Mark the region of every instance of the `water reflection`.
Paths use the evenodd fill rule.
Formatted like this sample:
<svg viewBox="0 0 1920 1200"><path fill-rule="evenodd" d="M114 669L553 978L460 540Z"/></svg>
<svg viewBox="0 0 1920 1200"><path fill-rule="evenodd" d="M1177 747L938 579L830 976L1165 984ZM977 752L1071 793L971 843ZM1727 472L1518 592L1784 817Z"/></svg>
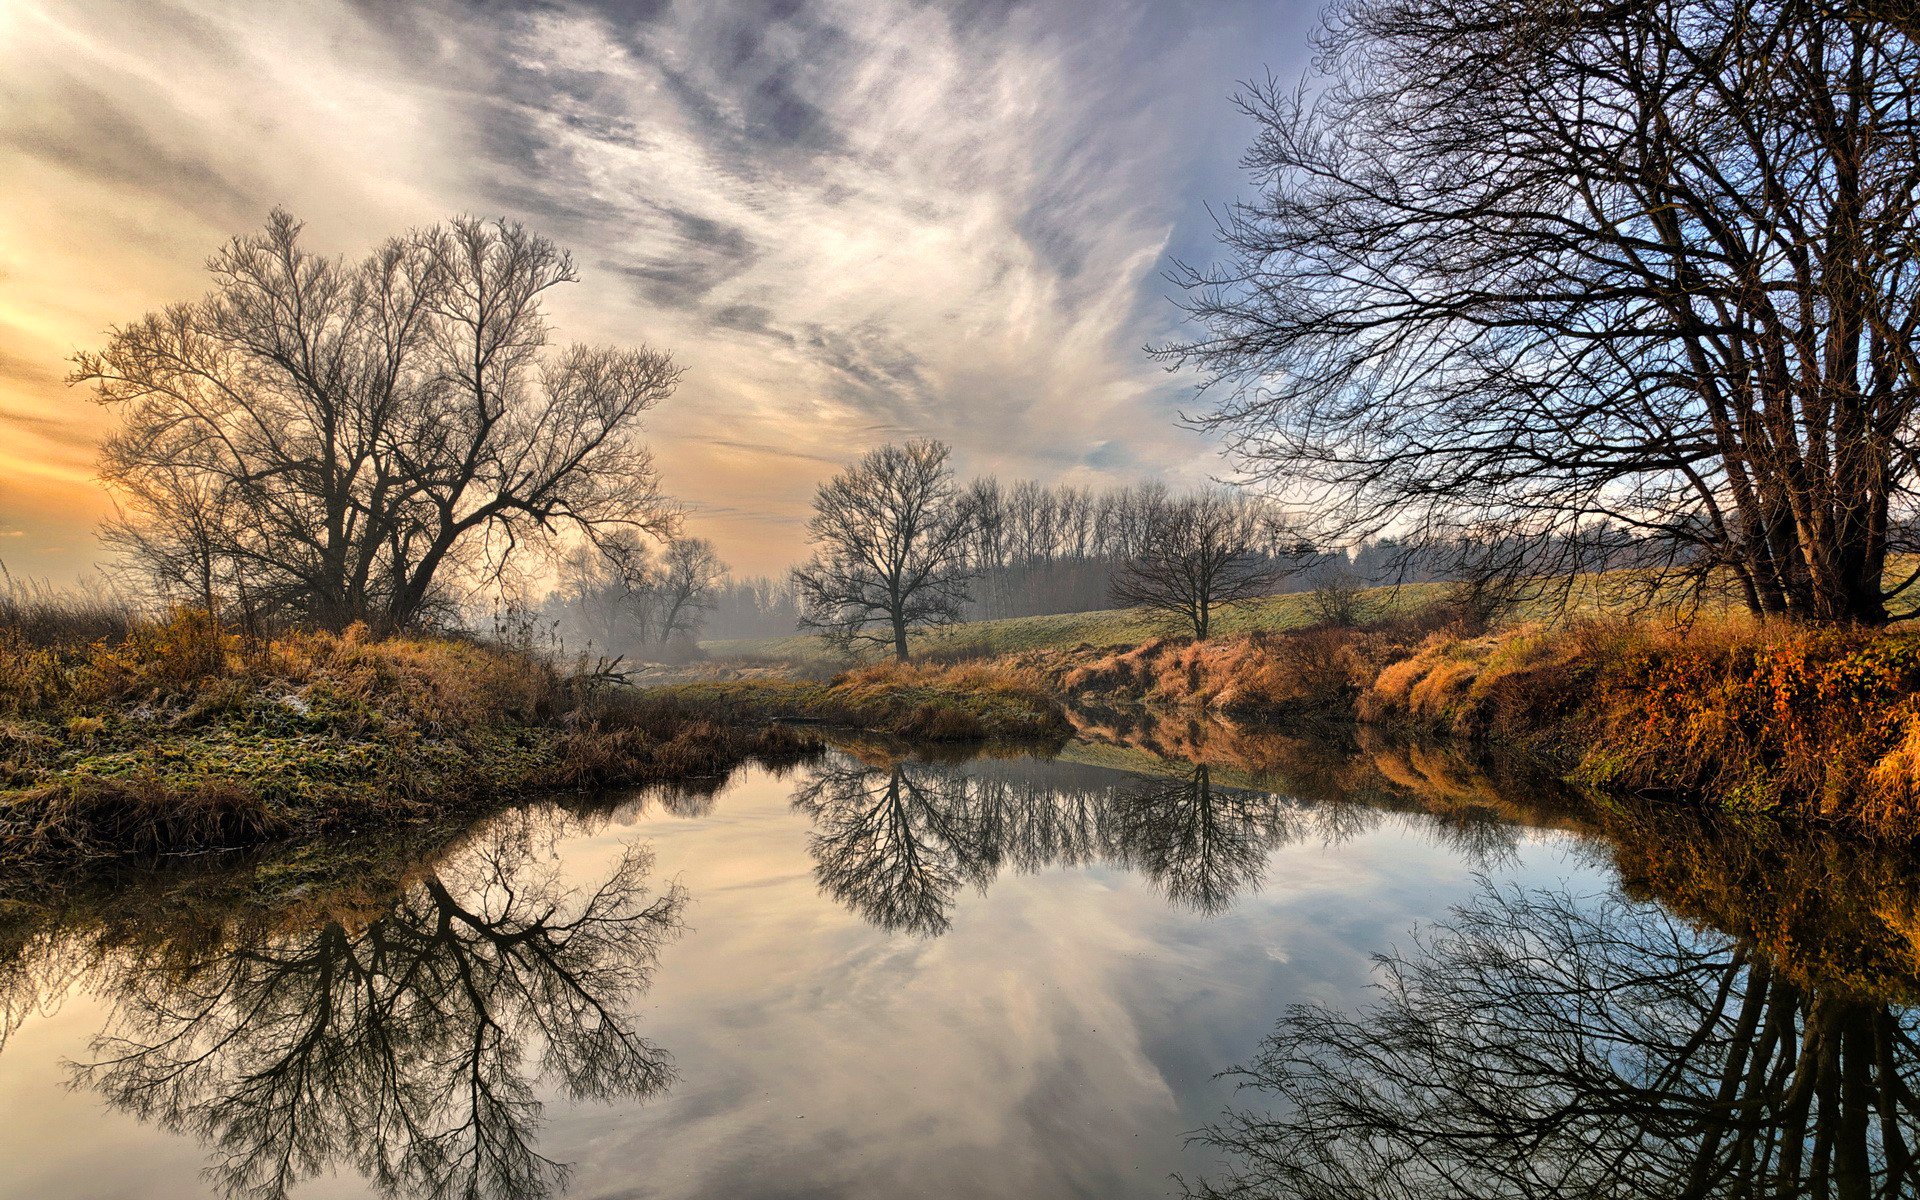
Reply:
<svg viewBox="0 0 1920 1200"><path fill-rule="evenodd" d="M565 884L524 821L508 821L445 861L420 872L384 904L335 896L329 911L288 920L190 927L90 956L112 1016L74 1078L120 1108L203 1141L214 1151L208 1175L229 1196L280 1197L303 1179L342 1168L353 1168L386 1195L539 1198L563 1183L567 1170L535 1148L542 1111L535 1084L555 1085L570 1098L647 1097L673 1079L668 1056L637 1033L625 1006L648 985L662 945L677 933L686 897L677 886L649 888L650 854L628 847L596 887ZM50 969L79 957L70 950L40 959Z"/></svg>
<svg viewBox="0 0 1920 1200"><path fill-rule="evenodd" d="M1914 1160L1920 993L1920 876L1909 857L1830 839L1718 826L1669 806L1587 808L1448 749L1361 737L1343 744L1183 721L1090 729L1060 757L931 761L876 742L848 742L781 790L653 792L289 852L241 867L183 864L94 884L0 879L0 1038L70 994L97 997L108 1023L70 1079L116 1108L205 1143L214 1181L227 1195L276 1197L336 1170L394 1196L537 1197L559 1191L568 1169L540 1153L541 1098L646 1099L668 1087L672 1068L630 1016L688 902L679 886L652 883L645 851L582 835L658 816L651 835L714 896L700 943L681 947L657 1019L698 1072L666 1104L553 1134L604 1192L638 1157L662 1162L653 1184L695 1193L760 1175L779 1144L817 1156L780 1164L766 1189L845 1191L876 1161L904 1164L878 1193L990 1194L963 1179L989 1144L1012 1178L1157 1195L1180 1137L1224 1101L1195 1082L1248 1055L1286 997L1349 998L1291 1012L1252 1058L1247 1103L1205 1134L1239 1166L1191 1189L1248 1198L1920 1195ZM1356 961L1459 892L1462 864L1505 871L1511 859L1534 879L1594 879L1595 895L1491 888L1381 964L1382 1000L1355 1012ZM919 938L948 932L957 907L1007 873L1098 867L1131 873L1159 896L1050 880L980 908L981 921L933 947L879 937L837 911ZM981 1024L946 1019L940 1004L997 966L1033 985ZM937 1117L876 1121L877 1075L907 1073L937 1095ZM782 923L790 907L815 902L807 864L834 919ZM1278 859L1285 846L1340 843L1385 828L1377 843ZM1161 899L1182 913L1217 914L1239 905L1256 920L1195 922L1163 911ZM1181 1116L1120 1121L1175 1092ZM938 1074L943 1055L992 1065ZM1024 1066L1046 1086L1000 1087ZM1117 1063L1091 1085L1082 1063Z"/></svg>
<svg viewBox="0 0 1920 1200"><path fill-rule="evenodd" d="M1149 770L1129 774L1057 763L936 762L870 754L838 754L815 766L797 788L793 804L811 820L810 848L820 889L882 927L928 937L944 933L963 888L984 891L1004 869L1022 872L1105 863L1138 872L1181 908L1213 915L1259 884L1273 851L1306 836L1336 842L1372 825L1381 814L1362 805L1309 803L1263 790L1220 785L1211 764L1154 762ZM1475 837L1471 850L1482 853L1507 849L1510 841Z"/></svg>
<svg viewBox="0 0 1920 1200"><path fill-rule="evenodd" d="M1920 1194L1914 1147L1920 1136L1920 1015L1861 994L1798 982L1733 937L1699 930L1652 903L1551 892L1487 888L1449 919L1418 935L1414 950L1380 957L1383 999L1358 1015L1319 1005L1294 1008L1241 1073L1273 1106L1239 1110L1203 1136L1237 1158L1238 1170L1189 1192L1210 1197L1378 1198L1900 1196Z"/></svg>

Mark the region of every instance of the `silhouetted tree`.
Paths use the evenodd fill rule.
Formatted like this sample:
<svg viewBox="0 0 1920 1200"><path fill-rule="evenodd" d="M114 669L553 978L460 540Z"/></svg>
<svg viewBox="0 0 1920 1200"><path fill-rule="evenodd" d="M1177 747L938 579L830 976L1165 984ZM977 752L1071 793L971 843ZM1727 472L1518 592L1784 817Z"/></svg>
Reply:
<svg viewBox="0 0 1920 1200"><path fill-rule="evenodd" d="M1214 402L1200 424L1225 435L1245 467L1315 501L1324 540L1345 545L1388 528L1417 539L1526 535L1540 555L1534 573L1635 558L1649 570L1732 577L1755 611L1877 622L1914 576L1887 577L1890 556L1913 544L1920 314L1920 42L1903 7L1808 0L1664 0L1595 6L1540 0L1345 0L1332 7L1319 61L1328 75L1297 90L1268 80L1240 100L1261 128L1247 161L1263 187L1259 199L1231 208L1220 230L1233 261L1184 278L1205 335L1162 353L1206 371Z"/></svg>
<svg viewBox="0 0 1920 1200"><path fill-rule="evenodd" d="M532 1084L545 1075L575 1098L645 1097L663 1090L673 1079L667 1056L635 1033L626 1006L649 984L660 947L677 932L685 897L677 886L656 894L645 887L650 856L630 848L596 891L574 896L512 836L495 838L429 875L370 921L320 920L307 928L253 931L236 944L221 939L168 963L129 962L115 994L112 1024L77 1075L121 1108L203 1139L219 1151L210 1175L228 1196L278 1199L304 1179L347 1165L387 1195L512 1200L548 1195L563 1181L566 1168L539 1154L534 1143L541 1107Z"/></svg>
<svg viewBox="0 0 1920 1200"><path fill-rule="evenodd" d="M1196 638L1208 638L1216 611L1270 593L1280 572L1276 563L1261 552L1267 523L1256 504L1222 492L1208 491L1196 495L1158 500L1145 515L1137 552L1113 582L1113 595L1119 602L1174 615L1189 627Z"/></svg>
<svg viewBox="0 0 1920 1200"><path fill-rule="evenodd" d="M572 650L585 651L589 646L614 654L627 654L652 641L656 625L656 587L658 571L648 544L636 536L622 532L603 538L598 545L586 544L573 547L560 564L557 590L548 598L544 614L555 622L560 641Z"/></svg>
<svg viewBox="0 0 1920 1200"><path fill-rule="evenodd" d="M70 381L91 383L124 423L102 450L102 473L124 508L110 532L165 588L196 598L241 581L269 608L332 628L363 620L384 630L415 623L443 598L451 577L483 578L499 572L519 545L569 527L594 541L616 530L663 531L670 523L650 457L637 438L641 415L672 393L679 371L664 352L573 346L550 356L541 305L548 289L577 277L570 256L515 223L464 218L392 239L358 262L318 257L299 246L300 224L277 209L262 232L233 240L211 259L212 292L114 329L103 352L78 354Z"/></svg>
<svg viewBox="0 0 1920 1200"><path fill-rule="evenodd" d="M711 542L700 538L676 538L669 541L663 554L658 583L658 640L665 644L679 639L690 642L698 636L704 616L716 602L716 587L726 570Z"/></svg>
<svg viewBox="0 0 1920 1200"><path fill-rule="evenodd" d="M802 627L816 629L846 648L863 641L890 646L899 661L908 658L908 635L915 630L959 621L974 571L966 562L966 548L975 526L975 508L953 482L948 447L932 440L878 448L818 488L808 529L816 552L793 576L804 602Z"/></svg>
<svg viewBox="0 0 1920 1200"><path fill-rule="evenodd" d="M1914 1014L1841 988L1825 992L1793 980L1731 938L1700 931L1655 905L1553 892L1526 893L1489 887L1445 923L1418 936L1416 952L1381 957L1384 999L1358 1015L1315 1004L1293 1008L1240 1077L1280 1101L1276 1112L1242 1109L1205 1131L1203 1140L1233 1155L1233 1173L1190 1189L1190 1195L1258 1200L1558 1200L1563 1197L1902 1197L1920 1189L1914 1146L1920 1138L1920 1051Z"/></svg>

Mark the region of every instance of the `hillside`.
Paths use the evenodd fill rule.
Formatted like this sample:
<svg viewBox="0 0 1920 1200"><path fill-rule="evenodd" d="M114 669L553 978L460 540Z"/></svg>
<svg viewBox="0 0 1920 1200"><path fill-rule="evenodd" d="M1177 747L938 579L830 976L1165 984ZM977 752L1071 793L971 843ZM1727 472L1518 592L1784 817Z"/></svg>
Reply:
<svg viewBox="0 0 1920 1200"><path fill-rule="evenodd" d="M1108 647L1132 646L1182 630L1169 618L1143 609L1125 608L963 623L913 639L914 656L955 659L1081 646ZM713 660L730 663L781 664L800 670L833 670L847 665L845 659L816 634L774 638L708 640L699 645ZM1519 605L1513 615L1515 620L1540 620L1566 614L1595 614L1622 609L1628 596L1643 594L1627 572L1576 577L1562 606L1558 595ZM1217 636L1296 629L1316 623L1311 593L1297 592L1267 597L1239 608L1224 611L1214 618ZM1373 588L1361 593L1362 611L1371 619L1410 613L1442 600L1449 584L1419 583Z"/></svg>
<svg viewBox="0 0 1920 1200"><path fill-rule="evenodd" d="M914 655L959 658L1086 645L1102 647L1135 645L1179 630L1167 617L1142 609L1112 609L963 623L913 639ZM777 638L701 641L700 648L717 661L780 662L799 668L838 668L846 661L818 635L799 635ZM1269 597L1216 616L1216 631L1222 635L1297 628L1314 623L1309 593L1291 593ZM1403 608L1415 608L1436 598L1442 585L1423 584L1370 590L1364 595L1370 613L1384 614Z"/></svg>

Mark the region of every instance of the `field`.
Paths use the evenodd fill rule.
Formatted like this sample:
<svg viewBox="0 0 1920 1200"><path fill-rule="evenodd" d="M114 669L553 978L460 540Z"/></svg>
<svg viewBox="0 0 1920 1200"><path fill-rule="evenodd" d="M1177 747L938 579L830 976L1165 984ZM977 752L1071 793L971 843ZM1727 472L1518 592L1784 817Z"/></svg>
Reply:
<svg viewBox="0 0 1920 1200"><path fill-rule="evenodd" d="M915 656L947 661L1085 646L1099 648L1130 647L1184 631L1168 616L1135 607L964 623L915 637L911 648ZM1518 603L1508 617L1515 622L1607 615L1631 608L1645 595L1641 580L1629 572L1577 576L1569 585ZM849 666L846 658L817 635L799 635L775 638L715 640L700 642L701 649L715 661L738 664L779 664L807 673L828 672ZM1270 596L1217 614L1214 623L1216 636L1296 630L1318 623L1311 593L1295 592ZM1367 589L1360 595L1363 617L1374 621L1412 614L1444 600L1449 586L1441 583L1415 583Z"/></svg>
<svg viewBox="0 0 1920 1200"><path fill-rule="evenodd" d="M1106 647L1132 646L1179 632L1178 626L1164 615L1141 609L1111 609L1084 612L964 623L914 638L912 649L916 657L951 660L1081 646ZM727 662L782 663L801 670L834 670L847 666L846 659L817 635L799 635L780 638L702 641L701 649L713 659ZM1307 592L1270 596L1239 608L1226 610L1215 618L1216 633L1223 635L1304 628L1316 622ZM1363 597L1370 617L1414 610L1437 599L1443 585L1417 584L1368 590Z"/></svg>

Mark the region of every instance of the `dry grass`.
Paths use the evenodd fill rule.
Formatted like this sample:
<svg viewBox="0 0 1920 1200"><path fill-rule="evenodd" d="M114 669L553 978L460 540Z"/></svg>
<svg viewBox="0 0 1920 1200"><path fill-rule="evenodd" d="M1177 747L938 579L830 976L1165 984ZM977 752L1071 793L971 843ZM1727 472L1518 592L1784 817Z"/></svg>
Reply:
<svg viewBox="0 0 1920 1200"><path fill-rule="evenodd" d="M1068 731L1067 721L1042 672L1017 662L968 662L954 665L886 663L845 672L826 681L767 679L702 682L655 689L646 694L685 711L731 725L799 720L883 733L918 741L949 742L995 739L1056 740Z"/></svg>
<svg viewBox="0 0 1920 1200"><path fill-rule="evenodd" d="M0 564L0 638L12 638L39 647L69 647L122 640L139 621L131 607L108 592L88 594L61 591L39 582L16 578Z"/></svg>
<svg viewBox="0 0 1920 1200"><path fill-rule="evenodd" d="M1357 700L1359 718L1426 731L1515 742L1557 753L1588 783L1619 794L1648 793L1701 798L1720 808L1831 819L1902 839L1920 836L1920 634L1859 629L1818 628L1725 615L1681 625L1595 620L1558 627L1524 626L1481 637L1433 634L1404 659L1385 668Z"/></svg>
<svg viewBox="0 0 1920 1200"><path fill-rule="evenodd" d="M1162 638L1127 650L1107 652L1084 648L1055 673L1059 689L1078 701L1141 703L1155 706L1202 710L1247 717L1292 717L1350 713L1356 695L1400 652L1409 634L1398 626L1363 630L1315 628L1288 633L1259 633L1200 641Z"/></svg>
<svg viewBox="0 0 1920 1200"><path fill-rule="evenodd" d="M160 621L133 624L119 639L40 647L17 634L0 638L0 859L180 851L235 846L288 835L402 820L514 799L529 792L718 777L748 759L783 760L818 749L815 741L791 730L745 730L655 702L628 689L575 676L538 657L457 638L372 639L356 628L343 634L299 633L268 640L245 639L200 613L182 610Z"/></svg>

